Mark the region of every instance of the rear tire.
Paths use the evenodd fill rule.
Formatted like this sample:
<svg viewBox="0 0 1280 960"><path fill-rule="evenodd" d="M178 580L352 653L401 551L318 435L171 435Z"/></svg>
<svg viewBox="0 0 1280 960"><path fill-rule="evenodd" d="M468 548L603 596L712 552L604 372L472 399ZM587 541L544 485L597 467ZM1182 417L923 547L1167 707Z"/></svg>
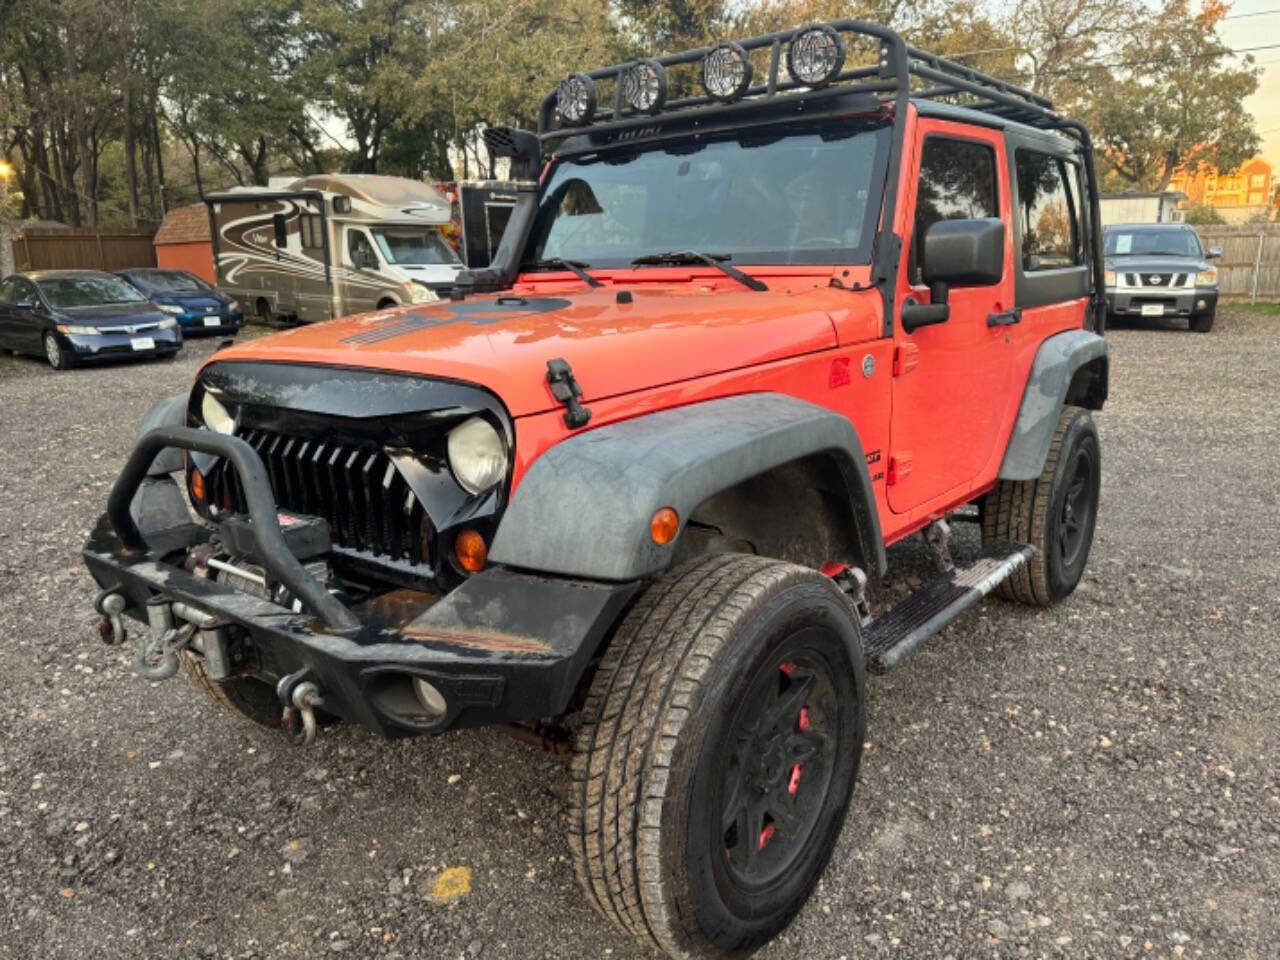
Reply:
<svg viewBox="0 0 1280 960"><path fill-rule="evenodd" d="M207 675L204 658L184 649L179 654L181 666L189 681L199 690L220 707L230 713L261 726L276 729L281 727L283 707L274 690L268 683L248 677L234 677L224 681L214 681Z"/></svg>
<svg viewBox="0 0 1280 960"><path fill-rule="evenodd" d="M1189 328L1192 332L1201 333L1207 333L1212 330L1216 316L1216 308L1203 313L1194 315L1189 319Z"/></svg>
<svg viewBox="0 0 1280 960"><path fill-rule="evenodd" d="M1034 545L1038 553L999 587L1000 596L1032 605L1047 606L1069 595L1077 587L1086 566L1095 527L1100 491L1100 447L1096 428L1087 409L1067 405L1062 411L1041 476L1030 481L1001 481L986 497L982 506L984 543L1000 538Z"/></svg>
<svg viewBox="0 0 1280 960"><path fill-rule="evenodd" d="M576 740L570 799L570 846L579 879L595 909L622 929L676 959L745 956L773 937L791 921L812 891L834 848L856 778L865 734L864 666L859 629L845 597L828 579L804 567L756 556L717 554L696 558L665 575L642 596L615 634L593 679Z"/></svg>
<svg viewBox="0 0 1280 960"><path fill-rule="evenodd" d="M269 302L266 298L258 298L255 304L255 311L259 319L265 324L270 324L272 320L272 314Z"/></svg>

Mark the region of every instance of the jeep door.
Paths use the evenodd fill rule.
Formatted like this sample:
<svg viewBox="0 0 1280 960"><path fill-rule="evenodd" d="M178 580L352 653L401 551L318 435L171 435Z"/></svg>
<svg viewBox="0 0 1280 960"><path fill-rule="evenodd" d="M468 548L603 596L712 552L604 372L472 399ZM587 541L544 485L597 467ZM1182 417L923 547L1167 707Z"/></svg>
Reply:
<svg viewBox="0 0 1280 960"><path fill-rule="evenodd" d="M896 357L892 396L890 460L886 472L888 506L897 514L925 508L940 497L953 500L998 463L1003 438L1000 433L1010 407L1010 342L1007 328L990 322L1013 306L1012 243L1010 195L1002 132L924 117L917 123L914 142L919 172L907 202L914 204L904 261L907 289L900 301L930 302L930 290L922 281L922 255L925 232L940 220L999 218L1005 223L1005 264L1001 282L988 286L953 286L948 290L949 315L945 322L905 332L899 319L895 325Z"/></svg>

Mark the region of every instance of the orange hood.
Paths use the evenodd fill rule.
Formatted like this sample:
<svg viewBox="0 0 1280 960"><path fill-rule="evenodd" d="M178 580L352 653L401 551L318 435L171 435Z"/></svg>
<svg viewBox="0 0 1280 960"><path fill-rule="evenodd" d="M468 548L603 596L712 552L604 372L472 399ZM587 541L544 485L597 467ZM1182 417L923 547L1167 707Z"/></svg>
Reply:
<svg viewBox="0 0 1280 960"><path fill-rule="evenodd" d="M678 285L632 290L633 303L618 303L619 286L582 292L513 294L402 307L298 328L219 351L216 358L372 368L466 381L492 389L515 417L555 408L546 379L547 361L561 356L571 364L585 402L835 347L837 338L828 309L849 309L848 295L820 289L758 292Z"/></svg>

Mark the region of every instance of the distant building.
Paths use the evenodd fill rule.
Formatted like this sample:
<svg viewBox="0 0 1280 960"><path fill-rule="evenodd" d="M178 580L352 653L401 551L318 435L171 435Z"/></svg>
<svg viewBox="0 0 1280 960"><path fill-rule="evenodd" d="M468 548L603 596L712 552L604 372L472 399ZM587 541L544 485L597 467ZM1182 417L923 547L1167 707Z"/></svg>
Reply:
<svg viewBox="0 0 1280 960"><path fill-rule="evenodd" d="M162 268L185 270L198 276L212 284L216 283L211 245L208 208L202 202L172 209L168 212L153 240L157 265Z"/></svg>
<svg viewBox="0 0 1280 960"><path fill-rule="evenodd" d="M1107 226L1119 224L1182 222L1184 215L1179 205L1188 198L1179 191L1143 192L1131 189L1120 193L1109 193L1100 195L1100 210L1102 225Z"/></svg>
<svg viewBox="0 0 1280 960"><path fill-rule="evenodd" d="M1272 165L1260 157L1254 157L1235 171L1225 174L1212 167L1203 167L1190 171L1182 170L1176 171L1170 182L1170 188L1187 194L1187 206L1206 206L1214 208L1229 223L1243 222L1264 215L1270 218L1274 217L1275 198L1275 181Z"/></svg>

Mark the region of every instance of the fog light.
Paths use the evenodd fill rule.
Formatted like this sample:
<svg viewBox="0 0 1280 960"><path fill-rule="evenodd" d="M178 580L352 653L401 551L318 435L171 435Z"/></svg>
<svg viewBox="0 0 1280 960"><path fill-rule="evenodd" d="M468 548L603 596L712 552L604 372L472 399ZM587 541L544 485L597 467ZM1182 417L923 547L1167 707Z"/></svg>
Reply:
<svg viewBox="0 0 1280 960"><path fill-rule="evenodd" d="M1197 301L1197 309L1204 309L1206 306L1206 301L1202 299Z"/></svg>
<svg viewBox="0 0 1280 960"><path fill-rule="evenodd" d="M464 570L470 573L477 573L484 569L487 559L487 546L482 535L471 529L465 529L458 534L455 540L455 553L459 566Z"/></svg>
<svg viewBox="0 0 1280 960"><path fill-rule="evenodd" d="M679 529L679 518L677 513L673 508L663 507L656 511L651 520L651 536L655 543L662 545L670 544L675 538Z"/></svg>
<svg viewBox="0 0 1280 960"><path fill-rule="evenodd" d="M435 686L423 678L415 677L413 681L413 686L416 697L424 712L433 721L439 720L445 716L448 708L446 699L441 691Z"/></svg>

